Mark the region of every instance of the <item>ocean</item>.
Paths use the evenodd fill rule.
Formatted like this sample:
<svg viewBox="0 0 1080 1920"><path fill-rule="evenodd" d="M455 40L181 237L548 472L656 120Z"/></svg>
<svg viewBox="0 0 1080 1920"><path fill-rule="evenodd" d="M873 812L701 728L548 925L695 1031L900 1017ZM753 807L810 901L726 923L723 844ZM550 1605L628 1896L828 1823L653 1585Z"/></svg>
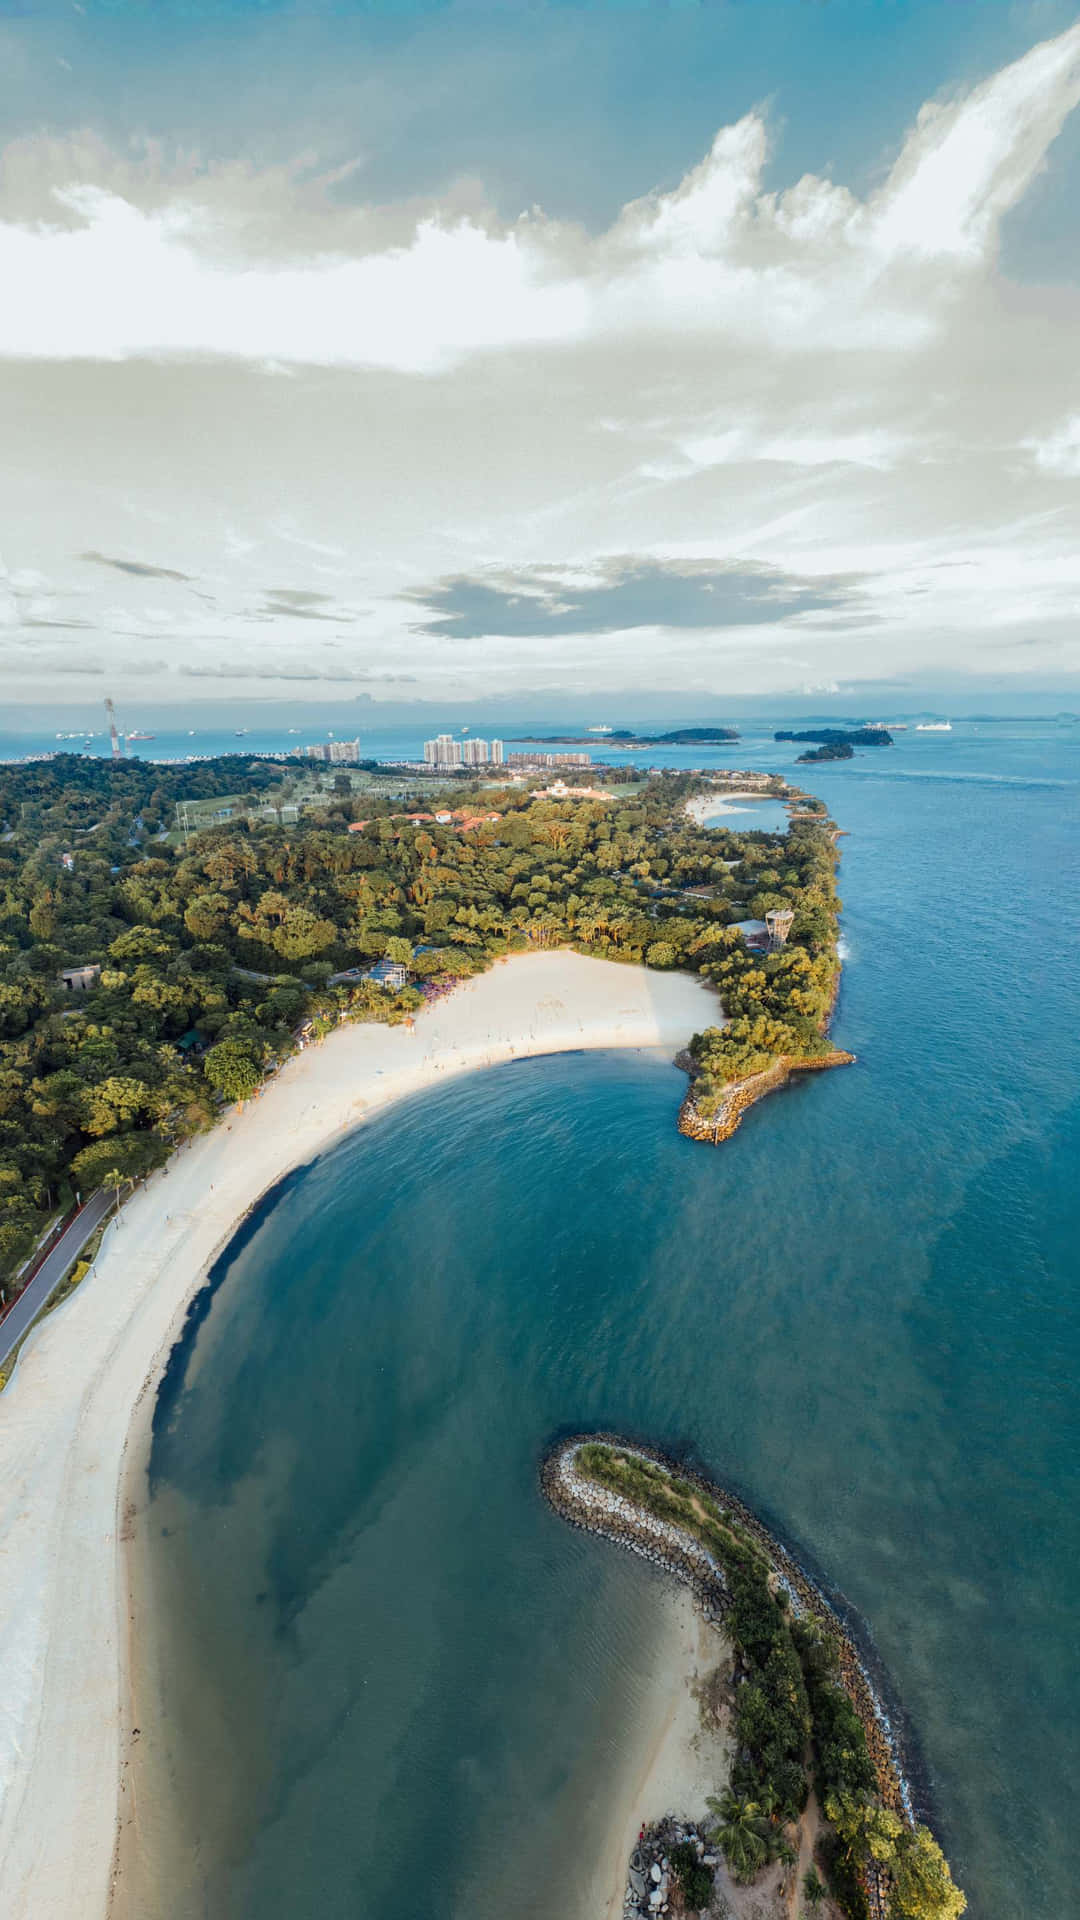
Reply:
<svg viewBox="0 0 1080 1920"><path fill-rule="evenodd" d="M567 1056L516 1063L424 1094L387 1114L281 1185L225 1253L158 1398L141 1574L143 1687L162 1736L139 1803L146 1920L562 1920L604 1830L612 1784L626 1761L665 1598L645 1565L563 1527L542 1504L535 1475L541 1450L560 1430L612 1426L681 1452L746 1498L854 1611L900 1705L916 1783L978 1920L1059 1920L1076 1898L1069 1785L1080 1757L1080 1684L1075 1657L1080 1421L1080 944L1080 727L1026 722L965 725L807 772L842 827L845 974L833 1032L858 1064L804 1081L759 1105L719 1150L687 1142L674 1129L683 1076L653 1053ZM786 770L797 753L760 733L726 758Z"/></svg>

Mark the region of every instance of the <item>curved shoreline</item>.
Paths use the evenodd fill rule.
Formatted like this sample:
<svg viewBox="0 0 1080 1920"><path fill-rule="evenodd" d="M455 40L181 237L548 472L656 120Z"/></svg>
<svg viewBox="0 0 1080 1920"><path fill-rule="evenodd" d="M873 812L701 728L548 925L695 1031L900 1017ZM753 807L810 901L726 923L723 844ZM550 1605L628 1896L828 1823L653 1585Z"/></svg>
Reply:
<svg viewBox="0 0 1080 1920"><path fill-rule="evenodd" d="M715 997L701 981L554 950L515 957L474 979L417 1018L415 1028L350 1025L287 1063L261 1096L183 1149L133 1197L107 1236L91 1277L28 1336L16 1374L0 1400L0 1612L4 1625L5 1683L0 1693L0 1892L11 1920L103 1920L109 1908L126 1741L129 1737L128 1639L143 1623L131 1619L125 1541L136 1474L145 1486L150 1421L162 1368L211 1267L255 1205L286 1175L315 1157L348 1129L448 1076L523 1057L584 1049L681 1046L696 1028L722 1018Z"/></svg>
<svg viewBox="0 0 1080 1920"><path fill-rule="evenodd" d="M576 1434L559 1440L546 1454L540 1468L541 1487L552 1508L571 1525L598 1534L644 1557L691 1588L707 1619L721 1623L727 1605L722 1568L693 1536L575 1473L576 1456L581 1447L596 1442L649 1462L719 1501L763 1550L779 1583L787 1590L794 1614L807 1613L822 1621L839 1639L842 1681L862 1721L882 1800L913 1826L916 1820L913 1795L901 1752L900 1739L846 1621L799 1562L738 1497L654 1448L608 1432Z"/></svg>

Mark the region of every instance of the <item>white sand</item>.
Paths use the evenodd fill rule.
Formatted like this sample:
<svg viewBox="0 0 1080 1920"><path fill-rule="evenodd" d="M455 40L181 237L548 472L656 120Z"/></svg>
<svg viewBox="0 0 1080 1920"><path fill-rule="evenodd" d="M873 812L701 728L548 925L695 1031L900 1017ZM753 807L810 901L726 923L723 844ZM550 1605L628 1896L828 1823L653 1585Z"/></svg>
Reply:
<svg viewBox="0 0 1080 1920"><path fill-rule="evenodd" d="M775 803L777 796L763 791L731 791L718 787L708 792L693 796L685 802L684 812L699 825L705 825L711 820L727 814L735 813L740 814L746 810L746 803Z"/></svg>
<svg viewBox="0 0 1080 1920"><path fill-rule="evenodd" d="M703 1722L696 1687L730 1656L730 1643L695 1610L689 1591L672 1585L664 1633L654 1654L653 1668L636 1735L634 1763L614 1787L610 1835L589 1889L587 1910L590 1920L621 1920L629 1859L641 1828L671 1814L694 1821L707 1820L707 1797L722 1794L730 1773L731 1745L727 1731L716 1730Z"/></svg>
<svg viewBox="0 0 1080 1920"><path fill-rule="evenodd" d="M0 1900L6 1920L103 1920L116 1832L122 1740L127 1734L124 1679L127 1579L117 1514L124 1455L139 1401L153 1390L190 1300L239 1220L274 1182L387 1104L455 1074L519 1056L582 1048L680 1045L721 1016L715 998L700 981L558 952L513 957L418 1017L415 1029L350 1026L288 1063L260 1099L182 1151L131 1200L107 1238L92 1276L30 1336L0 1407Z"/></svg>

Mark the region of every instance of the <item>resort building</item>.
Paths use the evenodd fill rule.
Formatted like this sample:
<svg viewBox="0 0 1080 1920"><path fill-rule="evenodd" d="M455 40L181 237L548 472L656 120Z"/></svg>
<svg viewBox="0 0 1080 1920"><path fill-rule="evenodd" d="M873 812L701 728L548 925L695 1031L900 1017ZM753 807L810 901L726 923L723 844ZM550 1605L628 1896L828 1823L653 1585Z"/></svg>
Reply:
<svg viewBox="0 0 1080 1920"><path fill-rule="evenodd" d="M309 758L337 764L357 764L360 758L359 741L336 741L332 739L325 742L303 747L303 754Z"/></svg>
<svg viewBox="0 0 1080 1920"><path fill-rule="evenodd" d="M500 740L488 741L479 737L459 739L449 734L441 734L434 739L424 743L424 766L445 769L461 767L479 767L504 764L504 743Z"/></svg>
<svg viewBox="0 0 1080 1920"><path fill-rule="evenodd" d="M97 983L101 972L101 964L94 963L78 967L66 969L61 972L60 979L65 990L71 992L87 991Z"/></svg>
<svg viewBox="0 0 1080 1920"><path fill-rule="evenodd" d="M763 951L768 949L770 942L768 928L764 920L748 919L731 923L734 930L740 933L747 946Z"/></svg>
<svg viewBox="0 0 1080 1920"><path fill-rule="evenodd" d="M451 735L441 734L434 739L424 742L424 761L426 765L442 768L452 768L463 764L462 743Z"/></svg>
<svg viewBox="0 0 1080 1920"><path fill-rule="evenodd" d="M408 983L408 969L404 964L383 958L377 962L368 970L365 977L372 982L383 986L392 991L398 991Z"/></svg>
<svg viewBox="0 0 1080 1920"><path fill-rule="evenodd" d="M508 757L508 764L513 767L540 769L562 767L588 767L592 765L591 756L587 753L560 753L532 752L527 754L521 753L511 753Z"/></svg>
<svg viewBox="0 0 1080 1920"><path fill-rule="evenodd" d="M532 789L532 797L560 799L575 798L592 798L608 801L612 796L602 789L588 786L569 786L560 778L545 787Z"/></svg>

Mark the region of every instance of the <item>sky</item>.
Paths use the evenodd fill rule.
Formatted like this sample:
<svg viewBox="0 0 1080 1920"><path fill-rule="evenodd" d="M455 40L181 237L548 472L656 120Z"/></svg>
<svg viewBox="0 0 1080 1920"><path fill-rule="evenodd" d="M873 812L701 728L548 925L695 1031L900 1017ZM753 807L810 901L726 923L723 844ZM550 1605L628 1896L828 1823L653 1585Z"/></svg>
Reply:
<svg viewBox="0 0 1080 1920"><path fill-rule="evenodd" d="M285 6L224 0L0 0L0 715L118 700L127 714L235 701L569 704L659 693L679 705L818 700L902 712L934 700L1080 701L1080 24L1073 6L970 0L732 0L720 5Z"/></svg>

